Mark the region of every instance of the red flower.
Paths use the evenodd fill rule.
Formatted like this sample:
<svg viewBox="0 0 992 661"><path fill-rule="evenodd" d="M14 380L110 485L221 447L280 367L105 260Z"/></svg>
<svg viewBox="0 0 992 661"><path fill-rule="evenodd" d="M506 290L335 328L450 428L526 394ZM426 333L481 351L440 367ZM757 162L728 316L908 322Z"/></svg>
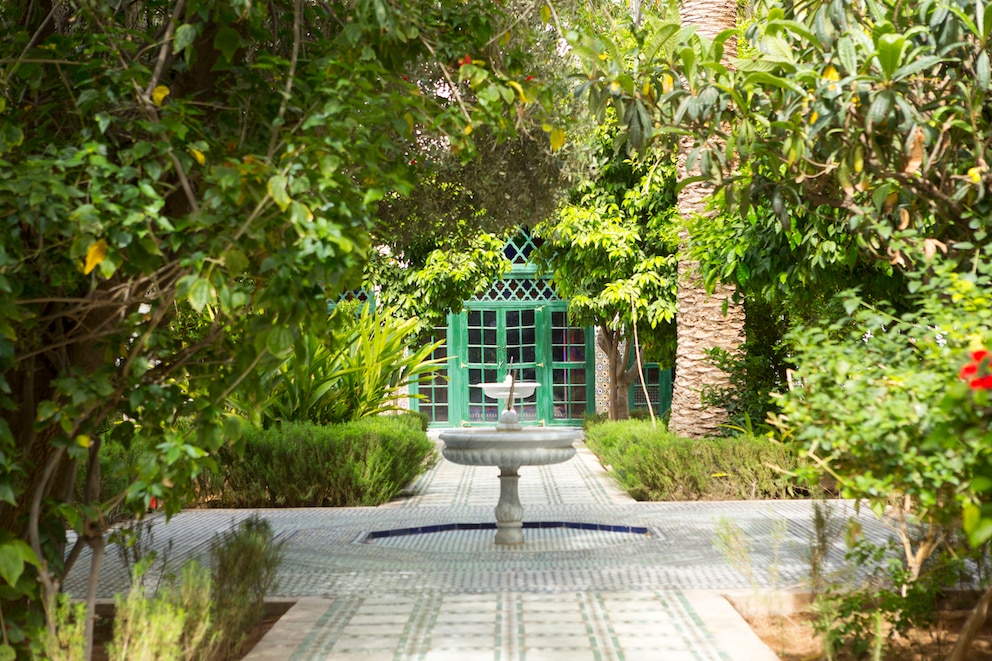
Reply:
<svg viewBox="0 0 992 661"><path fill-rule="evenodd" d="M470 55L466 54L464 58L458 62L460 66L464 66L472 63L472 60Z"/></svg>
<svg viewBox="0 0 992 661"><path fill-rule="evenodd" d="M970 381L969 386L972 389L979 389L992 390L992 374L990 374Z"/></svg>
<svg viewBox="0 0 992 661"><path fill-rule="evenodd" d="M533 75L529 75L525 78L525 82L529 82L534 80L534 76Z"/></svg>
<svg viewBox="0 0 992 661"><path fill-rule="evenodd" d="M992 353L985 349L972 352L972 362L963 366L959 373L959 378L969 383L970 389L992 389Z"/></svg>

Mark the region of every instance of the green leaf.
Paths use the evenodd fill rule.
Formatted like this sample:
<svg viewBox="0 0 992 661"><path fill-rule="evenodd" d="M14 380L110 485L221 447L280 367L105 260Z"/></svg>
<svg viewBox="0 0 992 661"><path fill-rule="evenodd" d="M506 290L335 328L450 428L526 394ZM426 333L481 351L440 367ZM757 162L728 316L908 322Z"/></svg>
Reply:
<svg viewBox="0 0 992 661"><path fill-rule="evenodd" d="M880 36L877 45L879 63L885 80L891 80L896 72L899 68L906 45L906 39L900 34L888 33Z"/></svg>
<svg viewBox="0 0 992 661"><path fill-rule="evenodd" d="M221 53L225 60L229 63L233 62L234 55L240 45L240 34L233 28L229 26L223 26L217 33L214 39L214 47Z"/></svg>
<svg viewBox="0 0 992 661"><path fill-rule="evenodd" d="M2 644L0 647L0 661L14 661L16 658L16 652L14 648L10 645Z"/></svg>
<svg viewBox="0 0 992 661"><path fill-rule="evenodd" d="M19 126L5 123L0 129L0 154L3 154L22 144L24 136L23 132Z"/></svg>
<svg viewBox="0 0 992 661"><path fill-rule="evenodd" d="M13 539L0 544L0 577L12 587L16 584L24 570L25 564L39 565L35 555L28 544L22 540Z"/></svg>
<svg viewBox="0 0 992 661"><path fill-rule="evenodd" d="M844 69L847 75L856 75L858 70L857 63L856 51L854 43L849 37L845 36L839 39L838 44L838 51L840 62Z"/></svg>
<svg viewBox="0 0 992 661"><path fill-rule="evenodd" d="M300 225L304 225L313 221L313 214L307 206L297 201L293 201L290 206L290 219L293 224Z"/></svg>
<svg viewBox="0 0 992 661"><path fill-rule="evenodd" d="M197 35L197 30L195 26L191 24L183 24L177 28L174 39L174 51L179 52L190 46L194 42Z"/></svg>
<svg viewBox="0 0 992 661"><path fill-rule="evenodd" d="M0 481L0 501L5 502L13 506L16 506L16 496L12 485L8 480Z"/></svg>
<svg viewBox="0 0 992 661"><path fill-rule="evenodd" d="M983 50L977 59L976 64L976 73L978 86L983 90L988 91L990 87L990 77L992 77L992 73L990 73L990 60L988 50Z"/></svg>
<svg viewBox="0 0 992 661"><path fill-rule="evenodd" d="M291 200L288 194L287 189L288 179L282 175L274 175L267 181L267 191L279 208L284 211L289 207Z"/></svg>
<svg viewBox="0 0 992 661"><path fill-rule="evenodd" d="M266 347L274 356L281 356L286 354L292 349L293 341L293 335L291 330L284 326L278 326L271 330L266 339Z"/></svg>
<svg viewBox="0 0 992 661"><path fill-rule="evenodd" d="M190 304L196 312L200 312L209 304L212 299L212 288L209 280L202 278L196 278L190 288L188 298Z"/></svg>
<svg viewBox="0 0 992 661"><path fill-rule="evenodd" d="M750 87L769 85L792 91L804 97L806 93L804 89L787 78L779 77L769 73L759 71L748 74L745 78L744 82L745 86Z"/></svg>

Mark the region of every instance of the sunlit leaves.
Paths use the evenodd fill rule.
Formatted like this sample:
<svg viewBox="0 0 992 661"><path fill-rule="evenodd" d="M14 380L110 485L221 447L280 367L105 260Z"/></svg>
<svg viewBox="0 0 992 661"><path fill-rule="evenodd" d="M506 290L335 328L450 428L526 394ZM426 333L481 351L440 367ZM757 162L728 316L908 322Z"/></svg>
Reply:
<svg viewBox="0 0 992 661"><path fill-rule="evenodd" d="M106 258L108 247L106 240L100 239L91 243L87 249L85 261L83 267L83 273L88 274Z"/></svg>

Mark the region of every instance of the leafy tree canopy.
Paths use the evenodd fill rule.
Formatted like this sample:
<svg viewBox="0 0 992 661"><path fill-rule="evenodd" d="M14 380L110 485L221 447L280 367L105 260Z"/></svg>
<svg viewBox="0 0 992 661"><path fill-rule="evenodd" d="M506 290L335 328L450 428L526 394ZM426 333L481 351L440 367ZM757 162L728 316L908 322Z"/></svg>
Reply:
<svg viewBox="0 0 992 661"><path fill-rule="evenodd" d="M724 43L737 35L729 30L710 42L687 30L649 21L631 52L623 52L604 35L572 35L589 80L587 85L594 108L617 104L631 145L639 148L680 135L690 141L689 161L699 165L702 177L724 193L727 208L739 216L717 240L705 242L711 277L733 278L746 286L750 277L762 273L761 287L812 280L817 272L837 265L849 269L870 262L888 271L911 269L936 252L965 260L974 246L987 243L991 176L986 153L991 124L989 44L992 16L983 3L949 1L885 2L846 2L826 0L803 3L801 9L764 8L746 33L747 45L731 67L719 63ZM750 214L755 205L765 205L771 213ZM622 66L633 58L637 67ZM786 279L773 284L771 275Z"/></svg>
<svg viewBox="0 0 992 661"><path fill-rule="evenodd" d="M238 434L238 422L219 405L235 388L261 388L259 366L279 364L305 328L316 333L326 321L326 297L359 283L382 201L395 205L421 183L420 152L449 153L466 162L479 148L523 136L558 147L556 128L541 129L546 96L541 79L529 69L535 31L514 28L522 19L491 3L372 0L251 2L206 0L66 4L42 0L0 4L0 277L0 531L0 576L17 594L34 595L36 583L23 569L26 563L48 562L40 575L49 597L63 572L64 522L84 534L66 562L71 565L83 544L92 544L98 568L104 524L96 498L101 425L118 415L114 433L129 441L137 424L152 442L135 468L131 488L114 498L140 504L155 496L173 512L204 457ZM92 466L81 509L63 501L76 461ZM170 331L170 320L185 306L206 318L190 335ZM198 437L190 438L172 430L179 416L197 416Z"/></svg>

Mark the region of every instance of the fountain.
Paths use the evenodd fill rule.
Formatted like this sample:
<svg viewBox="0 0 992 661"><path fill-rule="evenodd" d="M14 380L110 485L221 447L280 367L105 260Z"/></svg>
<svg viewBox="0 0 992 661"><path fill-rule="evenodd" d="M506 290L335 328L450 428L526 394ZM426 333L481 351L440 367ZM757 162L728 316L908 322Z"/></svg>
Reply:
<svg viewBox="0 0 992 661"><path fill-rule="evenodd" d="M499 501L495 509L497 530L494 542L499 545L519 545L524 543L522 528L523 509L518 494L519 467L526 465L544 465L564 462L576 455L572 442L580 436L580 430L571 429L523 428L513 407L515 397L523 399L532 395L540 384L535 382L517 382L509 373L504 382L477 384L489 398L506 400L506 405L495 428L470 428L447 430L439 435L445 446L442 452L445 458L457 464L479 466L499 466L500 492Z"/></svg>

